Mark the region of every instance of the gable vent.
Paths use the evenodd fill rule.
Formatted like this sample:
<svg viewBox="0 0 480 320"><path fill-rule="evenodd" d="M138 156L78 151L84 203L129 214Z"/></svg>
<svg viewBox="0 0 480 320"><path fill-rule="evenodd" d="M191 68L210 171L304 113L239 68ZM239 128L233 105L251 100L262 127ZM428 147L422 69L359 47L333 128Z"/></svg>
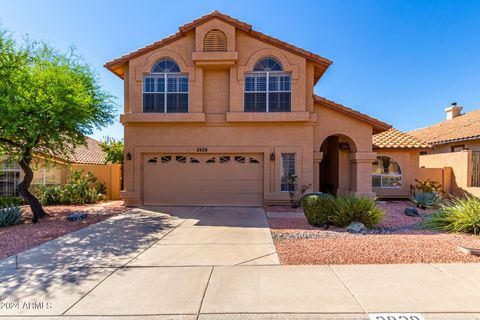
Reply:
<svg viewBox="0 0 480 320"><path fill-rule="evenodd" d="M227 39L225 33L217 29L213 29L208 32L205 36L203 43L203 51L206 52L227 51Z"/></svg>

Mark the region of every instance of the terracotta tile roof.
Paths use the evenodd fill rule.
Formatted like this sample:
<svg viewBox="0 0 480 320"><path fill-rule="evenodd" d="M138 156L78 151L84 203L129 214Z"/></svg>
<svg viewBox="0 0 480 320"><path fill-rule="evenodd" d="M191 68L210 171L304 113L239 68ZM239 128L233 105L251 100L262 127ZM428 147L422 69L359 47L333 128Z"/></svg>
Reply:
<svg viewBox="0 0 480 320"><path fill-rule="evenodd" d="M252 29L251 25L233 18L218 11L214 11L211 13L203 16L180 27L178 32L168 37L139 49L114 60L107 62L104 66L114 73L121 77L123 76L120 70L116 69L122 64L136 57L169 44L183 37L185 33L191 30L197 26L206 22L212 19L218 19L230 24L248 33L252 37L278 47L282 49L302 56L309 60L321 65L323 69L321 73L323 73L333 62L318 55L282 41Z"/></svg>
<svg viewBox="0 0 480 320"><path fill-rule="evenodd" d="M414 136L435 145L436 144L443 144L452 142L469 140L480 139L480 109L457 116L451 120L445 120L431 126L414 130L408 133Z"/></svg>
<svg viewBox="0 0 480 320"><path fill-rule="evenodd" d="M381 132L390 129L391 125L369 116L360 112L339 104L320 96L314 95L314 102L318 103L326 107L343 113L368 123L372 125L374 129L374 132Z"/></svg>
<svg viewBox="0 0 480 320"><path fill-rule="evenodd" d="M430 149L433 147L427 143L416 138L406 133L404 133L394 128L390 128L392 129L373 135L372 141L374 149Z"/></svg>
<svg viewBox="0 0 480 320"><path fill-rule="evenodd" d="M69 158L64 160L76 163L91 164L104 164L105 157L105 153L101 149L98 141L88 137L86 139L86 145L79 146L75 149L73 154Z"/></svg>

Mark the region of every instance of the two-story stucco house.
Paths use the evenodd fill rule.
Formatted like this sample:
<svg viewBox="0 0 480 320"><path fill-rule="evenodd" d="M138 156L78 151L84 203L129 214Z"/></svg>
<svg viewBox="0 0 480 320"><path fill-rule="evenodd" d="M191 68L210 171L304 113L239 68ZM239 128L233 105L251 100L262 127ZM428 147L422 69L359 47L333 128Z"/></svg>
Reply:
<svg viewBox="0 0 480 320"><path fill-rule="evenodd" d="M258 205L284 202L289 199L287 177L291 174L298 176L298 185L311 184L313 191L328 191L334 193L349 191L372 197L372 162L376 160L376 153L372 151L372 135L390 129L390 125L321 97L314 95L313 88L330 65L331 61L256 31L250 25L215 11L180 27L176 34L109 62L104 66L124 80L124 112L121 118L124 128L125 148L124 189L122 196L127 205L155 204L230 205Z"/></svg>

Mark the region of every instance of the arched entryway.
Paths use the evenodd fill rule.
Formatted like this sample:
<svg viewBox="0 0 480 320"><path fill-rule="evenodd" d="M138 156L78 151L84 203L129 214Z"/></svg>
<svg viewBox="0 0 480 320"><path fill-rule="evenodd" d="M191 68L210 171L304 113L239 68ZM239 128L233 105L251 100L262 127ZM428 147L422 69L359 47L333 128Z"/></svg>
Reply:
<svg viewBox="0 0 480 320"><path fill-rule="evenodd" d="M329 136L322 143L319 151L322 156L321 160L318 165L319 180L319 191L335 195L347 192L352 191L351 185L354 178L352 175L355 174L353 171L349 155L356 152L356 146L352 139L344 135L338 134Z"/></svg>

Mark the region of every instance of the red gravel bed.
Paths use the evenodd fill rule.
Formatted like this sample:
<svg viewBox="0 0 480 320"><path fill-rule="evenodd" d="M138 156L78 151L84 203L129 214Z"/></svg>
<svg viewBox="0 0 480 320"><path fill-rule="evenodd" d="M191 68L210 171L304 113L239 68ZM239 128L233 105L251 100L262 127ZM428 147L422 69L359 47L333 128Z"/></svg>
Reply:
<svg viewBox="0 0 480 320"><path fill-rule="evenodd" d="M410 217L404 214L403 212L405 208L414 206L410 202L406 201L391 201L387 202L382 202L377 205L382 208L385 214L379 224L379 227L387 228L396 227L405 227L409 226L416 225L423 220L421 217ZM416 208L421 215L429 215L435 212L435 209L429 209L423 210L419 208Z"/></svg>
<svg viewBox="0 0 480 320"><path fill-rule="evenodd" d="M327 229L310 226L304 217L296 218L269 218L268 220L277 251L282 264L382 264L405 263L438 263L461 262L480 262L480 257L463 254L457 250L457 246L480 248L480 237L471 235L439 233L423 229L420 225L424 218L406 216L402 210L412 205L407 201L393 201L378 204L385 211L385 215L378 227L363 234L356 234L348 232L342 228L332 228ZM424 216L431 214L436 210L430 209L424 210L418 209L419 213Z"/></svg>
<svg viewBox="0 0 480 320"><path fill-rule="evenodd" d="M98 222L102 221L127 210L122 201L110 201L88 205L66 205L45 206L44 209L49 215L34 225L31 221L32 215L28 206L24 206L24 213L22 223L12 226L0 228L0 259L13 255L72 232ZM75 212L85 212L89 213L86 219L72 222L66 220L68 213Z"/></svg>
<svg viewBox="0 0 480 320"><path fill-rule="evenodd" d="M480 262L480 257L463 254L457 250L457 246L462 246L480 248L480 238L475 236L447 234L432 234L428 235L414 234L407 235L356 235L349 237L338 237L315 239L300 239L276 240L275 243L281 264L387 264L410 263L439 263L462 262Z"/></svg>

